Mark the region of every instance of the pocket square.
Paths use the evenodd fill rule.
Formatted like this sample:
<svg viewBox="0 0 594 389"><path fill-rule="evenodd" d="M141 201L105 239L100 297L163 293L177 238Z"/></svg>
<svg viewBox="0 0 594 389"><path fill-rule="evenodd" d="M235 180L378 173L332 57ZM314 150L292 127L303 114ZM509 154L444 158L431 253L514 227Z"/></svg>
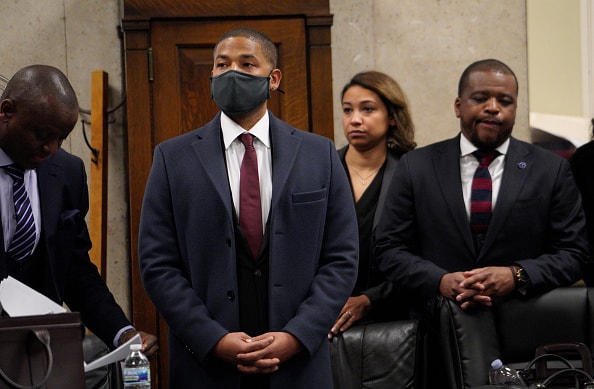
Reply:
<svg viewBox="0 0 594 389"><path fill-rule="evenodd" d="M80 213L81 213L79 209L74 209L70 210L66 210L62 212L60 216L61 224L63 225L70 224L74 224L78 221Z"/></svg>

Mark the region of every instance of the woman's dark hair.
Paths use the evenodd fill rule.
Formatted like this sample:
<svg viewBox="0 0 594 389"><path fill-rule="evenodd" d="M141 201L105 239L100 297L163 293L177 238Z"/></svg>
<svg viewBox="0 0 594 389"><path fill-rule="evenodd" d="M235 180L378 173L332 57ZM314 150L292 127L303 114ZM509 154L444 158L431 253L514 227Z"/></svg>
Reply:
<svg viewBox="0 0 594 389"><path fill-rule="evenodd" d="M391 77L383 73L376 71L365 71L357 74L345 85L341 93L341 101L348 89L354 86L359 86L374 92L378 95L386 107L388 111L389 118L395 121L396 125L389 127L388 131L387 144L388 150L397 154L401 155L415 148L416 144L414 140L414 126L409 112L407 99L399 84Z"/></svg>

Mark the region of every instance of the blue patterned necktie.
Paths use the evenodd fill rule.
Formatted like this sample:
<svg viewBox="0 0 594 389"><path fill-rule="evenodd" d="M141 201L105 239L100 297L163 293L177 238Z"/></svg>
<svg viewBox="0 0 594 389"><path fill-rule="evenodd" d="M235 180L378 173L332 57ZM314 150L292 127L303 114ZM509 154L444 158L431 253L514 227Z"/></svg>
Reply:
<svg viewBox="0 0 594 389"><path fill-rule="evenodd" d="M495 151L485 152L478 150L472 153L479 160L479 165L474 173L471 190L471 212L470 221L471 229L474 233L485 234L487 230L492 214L492 180L488 168L491 163L498 154Z"/></svg>
<svg viewBox="0 0 594 389"><path fill-rule="evenodd" d="M30 255L34 247L36 239L36 229L31 204L25 188L24 179L24 170L12 165L3 167L8 175L13 179L13 197L15 209L16 227L13 237L7 252L12 259L19 261Z"/></svg>

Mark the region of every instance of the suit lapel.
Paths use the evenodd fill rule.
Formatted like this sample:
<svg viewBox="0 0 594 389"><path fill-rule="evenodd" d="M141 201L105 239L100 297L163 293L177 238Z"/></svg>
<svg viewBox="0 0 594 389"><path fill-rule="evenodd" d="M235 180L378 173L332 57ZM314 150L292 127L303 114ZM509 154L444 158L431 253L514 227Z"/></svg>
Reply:
<svg viewBox="0 0 594 389"><path fill-rule="evenodd" d="M458 136L443 143L433 156L433 164L436 180L446 202L452 219L469 250L475 254L475 250L464 203L460 176L460 141Z"/></svg>
<svg viewBox="0 0 594 389"><path fill-rule="evenodd" d="M7 277L6 258L4 246L4 240L3 236L0 236L0 281Z"/></svg>
<svg viewBox="0 0 594 389"><path fill-rule="evenodd" d="M374 216L373 225L373 231L377 227L385 202L390 184L398 163L398 158L393 155L389 150L387 154L386 166L382 180L382 183Z"/></svg>
<svg viewBox="0 0 594 389"><path fill-rule="evenodd" d="M388 150L386 162L386 166L382 180L382 183L374 216L373 225L373 231L376 228L382 213L385 202L391 183L391 181L399 161L399 157L397 157ZM346 146L338 150L338 154L341 161L344 163L346 152L349 146Z"/></svg>
<svg viewBox="0 0 594 389"><path fill-rule="evenodd" d="M280 121L269 112L270 120L270 132L272 147L272 185L271 216L272 214L294 165L295 159L300 146L301 140L295 133L297 130Z"/></svg>
<svg viewBox="0 0 594 389"><path fill-rule="evenodd" d="M486 252L495 240L508 217L528 175L531 168L531 161L530 152L513 138L511 138L509 148L505 160L505 166L495 208L493 212L483 247L481 252Z"/></svg>
<svg viewBox="0 0 594 389"><path fill-rule="evenodd" d="M232 220L233 216L233 206L230 191L227 171L222 143L222 138L220 122L220 112L214 119L202 128L196 131L196 140L192 143L192 147L195 152L195 156L197 160L204 168L214 188L224 204L228 214L227 216Z"/></svg>
<svg viewBox="0 0 594 389"><path fill-rule="evenodd" d="M54 162L54 158L51 158L37 168L37 175L39 195L41 211L42 239L43 237L47 246L55 232L55 228L49 228L52 226L57 226L60 213L62 209L60 189L60 185L56 184L55 179L61 174L62 170L60 165Z"/></svg>
<svg viewBox="0 0 594 389"><path fill-rule="evenodd" d="M43 163L37 168L37 178L40 204L41 222L41 234L40 243L45 245L44 249L47 254L47 260L45 264L47 270L45 275L46 291L48 296L55 296L55 301L62 301L62 297L59 289L57 285L55 256L54 251L56 228L59 224L60 212L63 212L62 197L62 185L56 182L59 176L63 174L62 166L56 160L55 155Z"/></svg>

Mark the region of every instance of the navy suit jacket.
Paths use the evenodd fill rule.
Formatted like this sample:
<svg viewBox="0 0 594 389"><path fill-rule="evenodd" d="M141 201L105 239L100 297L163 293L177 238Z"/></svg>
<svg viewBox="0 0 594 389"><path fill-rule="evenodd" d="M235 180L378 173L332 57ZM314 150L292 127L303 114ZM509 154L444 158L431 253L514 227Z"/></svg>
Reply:
<svg viewBox="0 0 594 389"><path fill-rule="evenodd" d="M85 169L81 159L59 148L57 153L46 160L37 169L37 175L41 212L41 237L39 251L42 255L43 268L38 269L43 272L43 287L38 291L59 304L66 303L71 310L80 312L83 323L109 346L113 348L113 340L119 330L130 324L100 276L95 265L91 262L88 253L91 243L85 219L89 204ZM6 272L4 265L6 260L3 239L0 239L0 260L2 275Z"/></svg>
<svg viewBox="0 0 594 389"><path fill-rule="evenodd" d="M200 385L205 388L239 388L239 376L235 368L211 356L210 350L227 332L240 332L236 259L236 237L234 233L233 205L223 150L220 114L204 127L166 141L156 147L142 207L139 240L139 257L142 279L147 293L169 326L170 386L178 388ZM332 142L325 138L293 128L269 114L272 149L272 196L269 220L269 330L291 332L303 345L305 349L271 375L271 388L332 388L327 333L353 288L356 277L358 244L356 218L351 194L345 173Z"/></svg>
<svg viewBox="0 0 594 389"><path fill-rule="evenodd" d="M590 254L594 256L594 172L594 141L591 141L577 149L570 159L570 163L577 185L581 192L583 205L586 216L588 236L590 247Z"/></svg>
<svg viewBox="0 0 594 389"><path fill-rule="evenodd" d="M525 269L530 278L529 293L541 293L556 287L573 283L582 277L581 266L586 260L585 222L579 194L571 174L567 161L546 150L512 138L505 160L504 171L497 201L483 247L476 251L463 200L460 175L460 150L458 137L409 152L401 158L392 183L384 211L376 232L379 267L399 286L429 299L437 294L441 277L448 272L464 271L479 267L518 264Z"/></svg>

